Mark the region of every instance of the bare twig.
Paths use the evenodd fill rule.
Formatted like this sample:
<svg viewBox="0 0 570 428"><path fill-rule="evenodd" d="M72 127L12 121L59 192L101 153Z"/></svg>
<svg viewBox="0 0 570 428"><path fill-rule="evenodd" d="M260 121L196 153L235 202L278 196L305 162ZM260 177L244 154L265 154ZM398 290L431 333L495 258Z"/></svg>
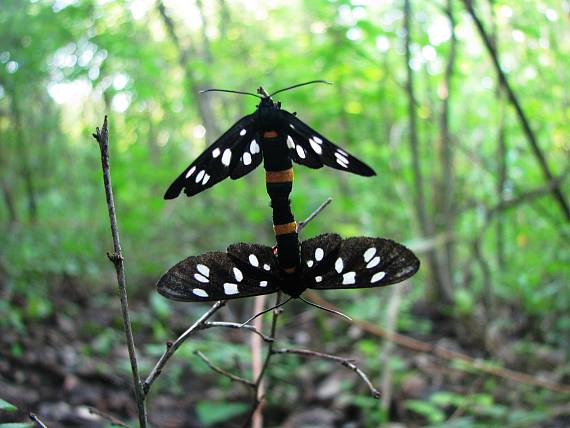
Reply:
<svg viewBox="0 0 570 428"><path fill-rule="evenodd" d="M390 366L389 361L392 355L395 344L392 342L387 342L383 348L382 354L379 361L380 367L383 367L380 386L383 394L380 405L383 412L387 414L391 403L393 382L393 370ZM402 293L403 293L405 282L400 285L392 288L386 316L386 330L389 332L395 332L396 330L398 316Z"/></svg>
<svg viewBox="0 0 570 428"><path fill-rule="evenodd" d="M111 415L96 408L89 406L88 409L90 413L98 416L107 421L112 425L114 426L118 426L124 428L129 428L131 427L119 419Z"/></svg>
<svg viewBox="0 0 570 428"><path fill-rule="evenodd" d="M115 267L120 298L123 321L131 367L139 420L140 428L147 428L147 418L142 387L139 374L135 347L128 307L124 261L121 248L113 196L110 171L109 158L107 116L105 116L103 126L101 130L97 127L93 137L97 140L100 150L104 184L113 240L114 250L112 254L107 253L107 255Z"/></svg>
<svg viewBox="0 0 570 428"><path fill-rule="evenodd" d="M252 358L252 379L258 379L263 367L263 344L259 337L252 336L250 342ZM261 313L263 312L266 300L266 295L260 295L255 297L254 302L254 313ZM263 413L260 411L253 413L251 428L263 428ZM263 326L263 317L259 316L253 320L253 323L256 328L261 330ZM258 396L264 396L264 386L262 382L259 386L259 390L255 390L254 393Z"/></svg>
<svg viewBox="0 0 570 428"><path fill-rule="evenodd" d="M217 301L213 306L173 342L168 342L166 350L160 358L147 377L143 384L143 394L147 394L152 384L160 375L164 367L168 361L174 354L179 347L192 335L203 328L204 323L222 307L225 305L225 301Z"/></svg>
<svg viewBox="0 0 570 428"><path fill-rule="evenodd" d="M233 374L221 368L214 365L202 352L198 351L193 352L204 361L209 368L218 373L228 378L233 381L241 383L251 388L255 388L255 384L252 382L239 376Z"/></svg>
<svg viewBox="0 0 570 428"><path fill-rule="evenodd" d="M377 325L364 320L354 319L351 323L359 327L366 332L393 342L400 346L419 352L429 353L444 359L454 361L459 361L467 367L473 369L502 378L521 383L524 383L562 393L570 394L570 385L556 383L524 373L497 366L493 363L480 359L471 357L465 354L432 344L404 335L395 332L393 333L388 332ZM313 292L309 292L311 298L320 304L325 305L334 309L335 305L324 299L318 294Z"/></svg>
<svg viewBox="0 0 570 428"><path fill-rule="evenodd" d="M312 357L335 361L352 370L363 380L369 389L372 396L378 400L381 396L380 391L375 388L365 373L358 367L354 364L353 360L340 357L333 355L305 349L281 348L283 349L274 349L270 352L274 354L295 354L308 357Z"/></svg>
<svg viewBox="0 0 570 428"><path fill-rule="evenodd" d="M272 342L273 338L266 335L254 326L247 324L243 325L239 323L228 322L208 321L202 324L201 329L206 329L214 327L220 327L234 329L243 329L251 332L257 335L262 338L266 342Z"/></svg>
<svg viewBox="0 0 570 428"><path fill-rule="evenodd" d="M550 182L555 178L539 145L536 136L525 113L500 64L497 52L492 40L485 29L482 22L479 18L474 9L472 0L462 0L466 9L473 20L488 52L491 58L501 86L505 92L516 113L525 135L531 147L533 154L537 160L544 176L547 182ZM559 186L552 187L552 195L558 203L566 219L570 221L570 206Z"/></svg>
<svg viewBox="0 0 570 428"><path fill-rule="evenodd" d="M29 417L38 427L43 428L48 428L38 417L38 416L33 413L29 413Z"/></svg>
<svg viewBox="0 0 570 428"><path fill-rule="evenodd" d="M301 234L300 233L306 225L316 217L323 210L332 202L332 198L328 197L321 205L304 220L298 223L297 229L297 233Z"/></svg>
<svg viewBox="0 0 570 428"><path fill-rule="evenodd" d="M262 383L271 358L273 354L272 352L275 341L277 322L279 315L282 311L282 308L278 308L273 311L270 336L275 340L269 343L267 354L259 374L255 382L255 387L252 408L249 415L244 424L243 427L248 427L251 421L256 417L255 414L262 411L263 393L262 395L263 388ZM275 305L279 305L281 298L281 292L278 290Z"/></svg>

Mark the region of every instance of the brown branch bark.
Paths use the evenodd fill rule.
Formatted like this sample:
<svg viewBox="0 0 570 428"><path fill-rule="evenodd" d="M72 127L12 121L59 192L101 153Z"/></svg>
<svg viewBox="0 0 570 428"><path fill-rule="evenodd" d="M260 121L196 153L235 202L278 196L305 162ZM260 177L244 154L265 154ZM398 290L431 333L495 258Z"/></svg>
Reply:
<svg viewBox="0 0 570 428"><path fill-rule="evenodd" d="M393 342L400 346L419 352L428 353L447 360L454 361L459 361L470 369L474 369L489 374L516 382L523 383L543 388L562 393L570 394L570 385L561 384L553 382L524 373L506 368L499 367L490 362L480 359L471 357L465 354L438 346L404 335L395 332L391 333L379 326L364 320L354 319L350 323L359 327L366 332ZM339 309L330 302L324 299L317 293L311 291L307 292L312 300L324 306L337 310Z"/></svg>
<svg viewBox="0 0 570 428"><path fill-rule="evenodd" d="M412 165L414 192L414 205L419 226L422 236L432 236L434 228L432 220L427 215L423 172L421 167L419 141L417 129L417 125L416 98L414 86L414 75L411 65L411 45L412 41L411 34L411 30L412 11L411 0L404 0L404 29L405 37L404 42L406 66L406 83L405 87L408 99L408 134ZM427 253L428 263L432 274L431 289L431 300L440 303L447 304L452 301L452 290L446 289L440 268L436 251L432 250Z"/></svg>
<svg viewBox="0 0 570 428"><path fill-rule="evenodd" d="M176 351L184 342L187 339L198 331L204 328L205 322L212 316L222 307L225 305L225 301L218 301L204 314L198 320L173 342L167 342L165 351L153 368L143 384L143 395L147 395L153 383L160 375L163 369L166 364Z"/></svg>
<svg viewBox="0 0 570 428"><path fill-rule="evenodd" d="M302 349L283 348L281 349L274 349L270 352L274 354L295 354L307 357L311 357L334 361L354 371L365 383L370 391L372 397L379 399L381 395L380 391L375 388L367 376L360 368L356 366L352 360L332 355L310 350Z"/></svg>
<svg viewBox="0 0 570 428"><path fill-rule="evenodd" d="M132 374L140 427L146 428L147 424L147 418L142 387L138 370L136 352L128 308L124 260L121 247L112 188L109 161L109 152L108 137L107 116L105 116L103 126L101 130L97 127L93 137L97 140L100 150L104 185L113 241L114 251L112 254L108 253L106 254L113 264L115 268L118 286L123 320L123 325L125 332Z"/></svg>
<svg viewBox="0 0 570 428"><path fill-rule="evenodd" d="M482 22L479 18L474 9L472 0L462 0L466 9L473 20L488 52L490 56L500 83L516 113L533 154L536 159L545 178L549 182L553 180L554 176L540 147L534 132L518 98L511 86L500 64L495 46L485 29ZM552 194L560 207L566 219L570 222L570 206L559 186L552 188Z"/></svg>
<svg viewBox="0 0 570 428"><path fill-rule="evenodd" d="M190 67L190 57L198 55L197 50L192 48L192 45L185 47L182 43L176 29L175 23L168 13L162 0L157 0L157 9L169 36L178 53L178 60L179 66L183 69L186 83L188 87L188 91L191 95L195 99L199 114L209 135L220 135L220 130L216 123L210 97L199 97L200 90L204 89L198 80Z"/></svg>
<svg viewBox="0 0 570 428"><path fill-rule="evenodd" d="M89 413L90 413L98 416L107 421L113 426L118 426L124 428L130 428L130 426L125 423L117 418L109 414L91 406L88 407Z"/></svg>
<svg viewBox="0 0 570 428"><path fill-rule="evenodd" d="M251 388L255 388L255 384L252 382L239 376L233 374L213 364L202 352L198 351L194 351L194 354L201 358L210 369L228 378L233 381L243 384Z"/></svg>

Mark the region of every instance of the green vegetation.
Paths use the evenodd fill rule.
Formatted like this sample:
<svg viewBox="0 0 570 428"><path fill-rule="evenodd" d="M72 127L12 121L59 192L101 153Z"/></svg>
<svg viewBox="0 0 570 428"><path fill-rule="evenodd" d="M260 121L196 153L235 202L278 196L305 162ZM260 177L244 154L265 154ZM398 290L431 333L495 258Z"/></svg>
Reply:
<svg viewBox="0 0 570 428"><path fill-rule="evenodd" d="M211 87L253 91L260 85L271 90L314 79L332 80L335 86L315 85L278 95L284 107L374 167L379 176L369 179L345 175L333 170L296 167L291 207L299 221L330 195L334 203L302 232L305 237L332 231L345 235L378 235L405 242L422 258L422 270L406 285L352 292L327 292L320 295L356 320L413 337L435 347L427 353L392 344L362 326L354 327L297 303L286 307L278 336L290 344L356 358L375 384L389 387L390 403L377 403L350 371L332 364L292 357L275 357L268 381L266 424L273 427L310 408L335 409L335 418L367 427L390 421L434 427L569 426L568 393L494 375L434 353L438 346L484 360L484 367L506 368L567 388L570 383L570 214L564 210L570 199L570 109L567 78L570 60L570 3L563 1L480 0L472 2L531 130L529 135L496 73L491 56L462 0L413 1L407 15L404 1L298 0L294 1L72 0L0 0L0 356L0 397L39 414L42 403L70 403L69 415L82 406L100 406L105 393L101 383L130 402L129 372L113 270L104 254L112 248L97 146L90 134L109 114L112 176L141 371L146 375L164 348L164 342L189 326L207 307L167 302L155 293L153 283L166 269L187 255L222 249L232 242L254 241L273 246L271 216L261 168L238 181L228 180L193 198L161 199L168 185L203 149L240 117L255 110L254 98L218 93L199 95L198 91ZM249 335L210 328L182 347L149 397L149 411L157 425L171 417L182 426L229 426L248 412L248 391L209 371L192 352L200 349L219 366L251 376ZM224 321L243 321L253 313L252 299L233 302L222 311ZM105 410L123 419L137 420L131 408L116 400ZM0 399L0 422L16 422L13 414ZM43 407L49 417L58 419L63 407ZM546 178L541 155L553 179Z"/></svg>

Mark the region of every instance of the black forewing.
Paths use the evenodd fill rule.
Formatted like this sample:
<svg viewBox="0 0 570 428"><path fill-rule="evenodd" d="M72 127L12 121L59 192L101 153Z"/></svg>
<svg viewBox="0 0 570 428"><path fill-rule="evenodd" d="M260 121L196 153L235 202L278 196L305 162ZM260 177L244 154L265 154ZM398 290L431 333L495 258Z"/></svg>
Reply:
<svg viewBox="0 0 570 428"><path fill-rule="evenodd" d="M237 264L234 259L224 252L209 252L201 255L189 257L175 265L165 274L161 277L157 284L157 288L160 294L170 299L180 301L210 301L231 299L272 293L278 290L277 283L262 266L258 269L244 269ZM261 259L269 248L265 247L257 256Z"/></svg>
<svg viewBox="0 0 570 428"><path fill-rule="evenodd" d="M300 160L293 158L295 162L310 166L308 162L314 163L313 159L317 159L323 164L333 168L353 173L364 176L373 176L377 174L366 164L343 149L337 146L321 134L314 130L291 113L285 110L281 110L284 119L289 125L288 134L296 144L307 154L305 159Z"/></svg>
<svg viewBox="0 0 570 428"><path fill-rule="evenodd" d="M310 272L306 279L310 288L319 289L365 288L383 286L400 282L414 275L419 268L420 262L413 252L404 246L391 240L381 238L361 237L355 237L342 240L334 260L327 263L328 270L323 273Z"/></svg>
<svg viewBox="0 0 570 428"><path fill-rule="evenodd" d="M235 170L240 168L239 158L243 155L242 151L247 149L254 134L255 127L254 114L243 117L237 122L217 140L204 151L195 161L190 164L170 186L164 195L164 199L172 199L177 197L183 189L188 196L194 195L216 184L229 176ZM252 167L238 176L242 176L253 169Z"/></svg>
<svg viewBox="0 0 570 428"><path fill-rule="evenodd" d="M260 146L256 138L255 132L249 132L244 136L248 137L241 143L239 149L235 151L241 154L234 166L231 169L230 177L235 180L244 176L256 168L261 162L263 158Z"/></svg>
<svg viewBox="0 0 570 428"><path fill-rule="evenodd" d="M332 265L336 259L338 254L342 239L338 234L328 233L306 240L301 243L301 267L302 277L309 279L310 283L314 282L315 277L323 275L332 269Z"/></svg>

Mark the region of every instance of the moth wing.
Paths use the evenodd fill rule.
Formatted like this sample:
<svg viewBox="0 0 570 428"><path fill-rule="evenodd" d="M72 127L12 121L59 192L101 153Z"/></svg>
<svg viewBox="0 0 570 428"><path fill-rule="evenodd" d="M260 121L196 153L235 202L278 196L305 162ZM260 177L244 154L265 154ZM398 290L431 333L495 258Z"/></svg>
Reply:
<svg viewBox="0 0 570 428"><path fill-rule="evenodd" d="M382 238L360 237L355 237L342 240L335 259L330 265L330 269L319 277L313 278L313 283L309 288L320 289L365 288L384 286L400 282L414 275L419 270L420 262L413 252L401 244L391 240Z"/></svg>
<svg viewBox="0 0 570 428"><path fill-rule="evenodd" d="M225 252L209 252L201 255L189 257L179 262L160 278L157 284L158 292L171 300L186 301L212 301L238 298L272 293L278 291L277 282L262 269L251 275L252 269L242 270L230 255Z"/></svg>
<svg viewBox="0 0 570 428"><path fill-rule="evenodd" d="M255 127L254 114L243 117L237 122L217 140L211 145L193 162L188 166L170 186L164 195L164 199L175 199L183 189L187 196L192 196L218 183L232 174L233 170L240 167L239 159L243 155L242 151L246 149L246 141L250 141L254 133ZM252 168L238 176L242 176L254 169Z"/></svg>
<svg viewBox="0 0 570 428"><path fill-rule="evenodd" d="M288 134L291 139L295 144L295 152L300 147L302 151L306 153L306 159L302 159L305 163L293 158L294 161L309 166L308 162L316 164L316 160L325 165L336 169L350 172L358 175L367 176L372 176L376 175L373 169L357 158L333 143L321 134L313 129L291 113L285 110L281 111L289 125Z"/></svg>

